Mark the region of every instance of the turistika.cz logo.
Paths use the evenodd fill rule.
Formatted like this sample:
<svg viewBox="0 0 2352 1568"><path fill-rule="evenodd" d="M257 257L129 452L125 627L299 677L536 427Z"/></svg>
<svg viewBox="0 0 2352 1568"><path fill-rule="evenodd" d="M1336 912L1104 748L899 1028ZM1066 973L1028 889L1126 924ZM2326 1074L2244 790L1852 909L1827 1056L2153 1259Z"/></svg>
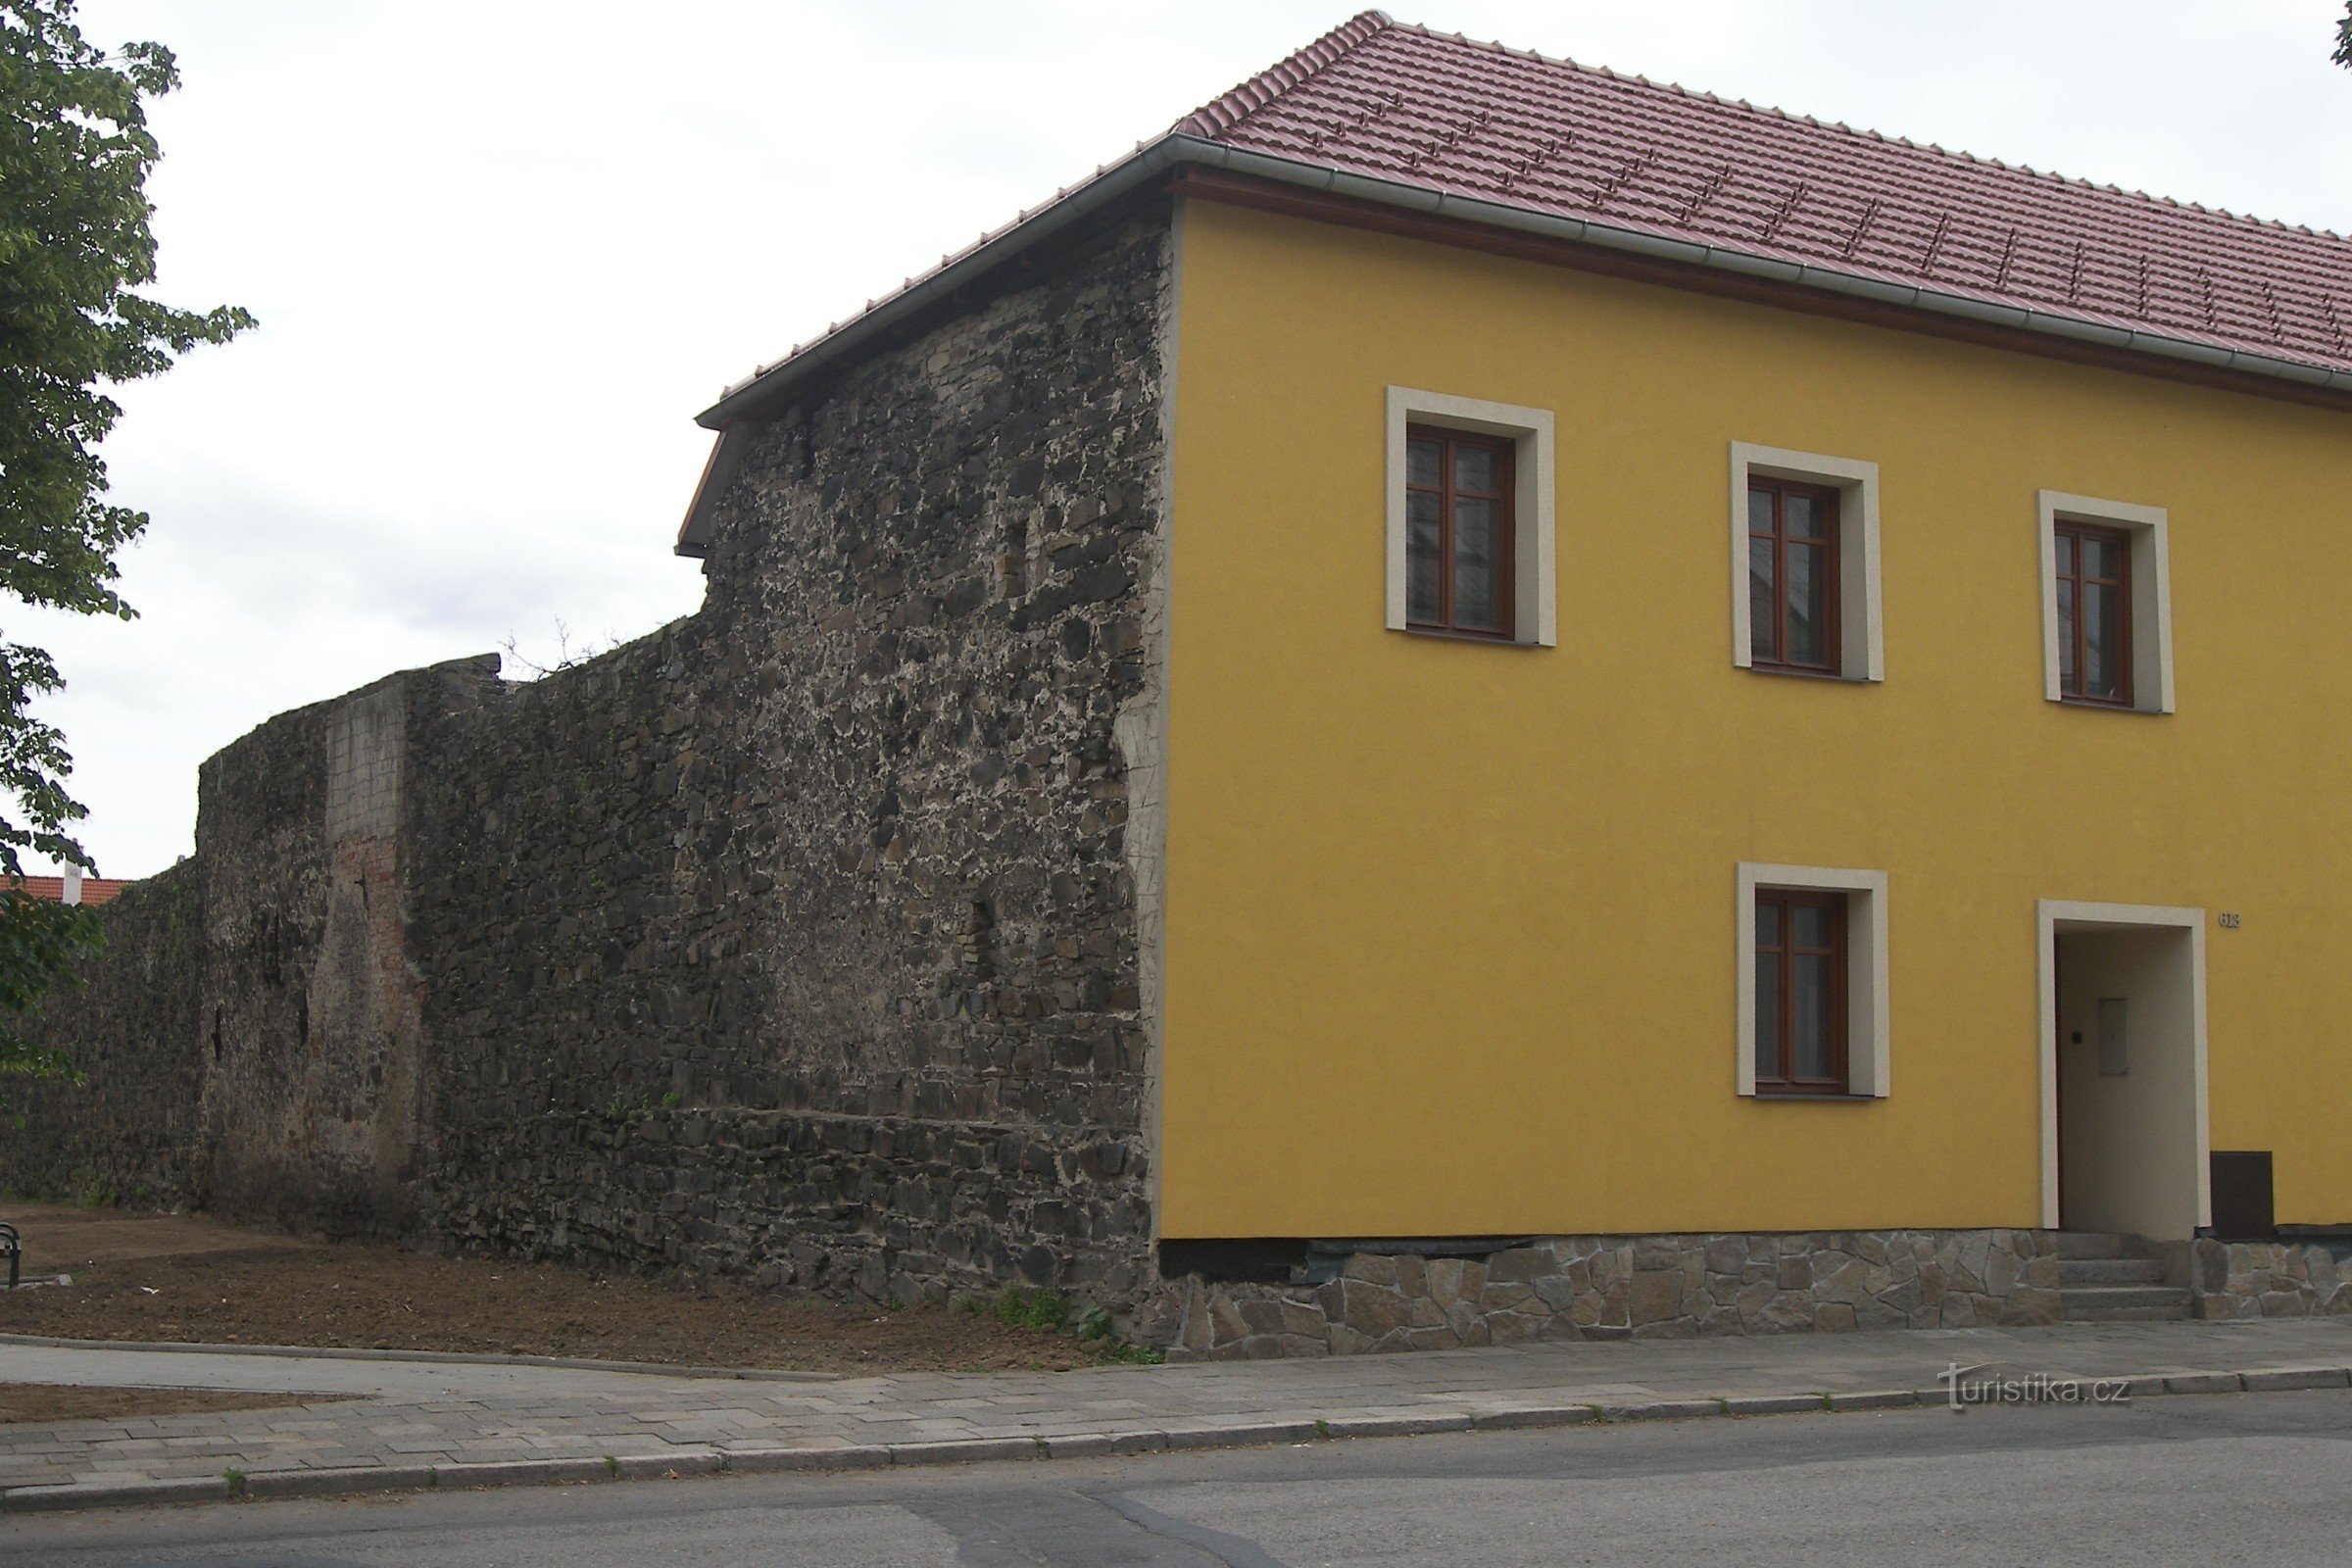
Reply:
<svg viewBox="0 0 2352 1568"><path fill-rule="evenodd" d="M2129 1403L2129 1380L2119 1379L2082 1379L2039 1373L1989 1377L1984 1365L1964 1366L1952 1362L1938 1377L1946 1392L1948 1406L1956 1411L1975 1405L2046 1403L2087 1405Z"/></svg>

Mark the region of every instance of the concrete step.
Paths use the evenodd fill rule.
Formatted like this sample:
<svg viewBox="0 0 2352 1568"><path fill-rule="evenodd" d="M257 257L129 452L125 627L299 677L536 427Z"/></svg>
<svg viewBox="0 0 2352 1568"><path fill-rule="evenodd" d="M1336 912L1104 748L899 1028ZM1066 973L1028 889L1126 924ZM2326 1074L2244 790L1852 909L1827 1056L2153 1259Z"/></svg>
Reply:
<svg viewBox="0 0 2352 1568"><path fill-rule="evenodd" d="M2189 1293L2185 1289L2151 1285L2127 1285L2123 1286L2082 1286L2061 1289L2064 1317L2069 1321L2134 1321L2185 1319L2189 1314Z"/></svg>
<svg viewBox="0 0 2352 1568"><path fill-rule="evenodd" d="M2061 1231L2056 1235L2058 1254L2062 1259L2108 1259L2133 1256L2136 1250L2131 1238L2115 1233L2103 1233Z"/></svg>
<svg viewBox="0 0 2352 1568"><path fill-rule="evenodd" d="M2062 1258L2060 1264L2060 1283L2062 1288L2139 1285L2161 1285L2164 1281L2164 1266L2159 1260L2148 1258Z"/></svg>

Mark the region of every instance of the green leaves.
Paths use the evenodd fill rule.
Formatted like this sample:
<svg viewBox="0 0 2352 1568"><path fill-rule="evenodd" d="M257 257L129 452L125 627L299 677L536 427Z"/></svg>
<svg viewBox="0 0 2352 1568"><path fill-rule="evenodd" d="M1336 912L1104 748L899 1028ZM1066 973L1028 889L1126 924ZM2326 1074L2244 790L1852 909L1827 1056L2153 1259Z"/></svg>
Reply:
<svg viewBox="0 0 2352 1568"><path fill-rule="evenodd" d="M66 1054L29 1037L29 1028L39 1020L45 996L58 979L74 975L80 960L99 947L103 931L94 909L38 900L21 892L0 892L0 1091L12 1077L79 1079ZM0 1092L0 1125L12 1120L8 1095Z"/></svg>
<svg viewBox="0 0 2352 1568"><path fill-rule="evenodd" d="M2345 17L2336 24L2336 42L2331 58L2340 66L2352 69L2352 3L2347 3Z"/></svg>
<svg viewBox="0 0 2352 1568"><path fill-rule="evenodd" d="M176 86L176 65L162 44L129 43L111 56L91 47L74 24L75 0L0 0L0 592L19 604L128 618L133 612L116 591L118 553L148 525L145 514L107 502L107 468L95 450L122 413L104 386L158 374L196 344L224 342L254 322L231 306L197 313L166 305L137 291L156 277L156 246L144 185L160 151L145 122L144 102ZM60 673L42 649L0 642L0 873L22 875L21 850L72 864L87 860L67 830L85 813L62 786L71 764L62 734L31 715L32 701L62 688ZM0 893L0 1073L62 1072L63 1060L24 1039L18 1028L95 936L90 913Z"/></svg>
<svg viewBox="0 0 2352 1568"><path fill-rule="evenodd" d="M100 386L158 374L195 344L223 342L253 323L240 309L186 312L134 291L154 278L156 253L144 184L160 151L146 127L143 101L177 83L172 57L160 44L132 44L111 58L90 47L73 22L74 0L0 0L0 588L25 603L88 613L127 614L114 588L116 554L146 527L145 514L104 503L107 470L93 449L114 426L121 410Z"/></svg>

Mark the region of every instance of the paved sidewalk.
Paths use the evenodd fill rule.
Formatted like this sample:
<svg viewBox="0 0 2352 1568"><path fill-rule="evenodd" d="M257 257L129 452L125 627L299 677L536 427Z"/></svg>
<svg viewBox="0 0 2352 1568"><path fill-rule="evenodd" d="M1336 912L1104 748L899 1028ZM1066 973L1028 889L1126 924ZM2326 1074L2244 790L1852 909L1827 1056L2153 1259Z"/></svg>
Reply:
<svg viewBox="0 0 2352 1568"><path fill-rule="evenodd" d="M2352 1385L2352 1319L2230 1324L2155 1323L1545 1346L1309 1360L1107 1368L1068 1373L898 1374L804 1383L724 1382L569 1368L483 1366L0 1345L0 1381L283 1390L364 1396L339 1402L229 1413L0 1428L0 1512L161 1500L616 1477L1083 1455L1192 1446L1615 1420L1879 1408L1940 1399L1939 1375L1954 1363L2008 1376L2128 1380L2132 1396Z"/></svg>

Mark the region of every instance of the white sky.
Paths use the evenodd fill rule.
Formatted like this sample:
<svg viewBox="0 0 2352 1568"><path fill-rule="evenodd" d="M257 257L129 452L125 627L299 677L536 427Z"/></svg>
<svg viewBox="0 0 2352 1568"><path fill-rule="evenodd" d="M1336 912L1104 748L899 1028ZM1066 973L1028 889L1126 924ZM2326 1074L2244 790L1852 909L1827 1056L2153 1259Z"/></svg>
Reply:
<svg viewBox="0 0 2352 1568"><path fill-rule="evenodd" d="M525 657L552 663L559 618L579 642L632 638L697 607L700 570L668 550L710 440L690 419L722 386L1346 19L1341 0L1166 0L1147 7L1060 0L701 0L668 8L589 0L83 0L83 30L100 45L152 36L178 53L185 86L154 111L163 297L183 306L245 305L261 327L122 394L127 416L106 448L119 498L154 515L122 575L143 619L128 624L17 615L1 629L58 653L71 689L42 711L67 729L90 817L82 836L105 875L146 875L192 850L197 763L270 715L406 667L518 644ZM2352 229L2352 75L2328 64L2333 0L1973 0L1968 4L1397 0L1399 18L2038 167L2321 227Z"/></svg>

